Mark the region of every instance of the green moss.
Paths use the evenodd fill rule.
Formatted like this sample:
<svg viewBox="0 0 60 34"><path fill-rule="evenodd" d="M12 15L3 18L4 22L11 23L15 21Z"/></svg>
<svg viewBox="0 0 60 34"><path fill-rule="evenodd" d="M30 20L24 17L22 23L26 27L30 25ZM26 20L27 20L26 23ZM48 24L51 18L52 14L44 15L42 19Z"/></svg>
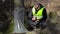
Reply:
<svg viewBox="0 0 60 34"><path fill-rule="evenodd" d="M12 34L12 33L14 30L14 19L11 20L8 30L4 33L7 34Z"/></svg>

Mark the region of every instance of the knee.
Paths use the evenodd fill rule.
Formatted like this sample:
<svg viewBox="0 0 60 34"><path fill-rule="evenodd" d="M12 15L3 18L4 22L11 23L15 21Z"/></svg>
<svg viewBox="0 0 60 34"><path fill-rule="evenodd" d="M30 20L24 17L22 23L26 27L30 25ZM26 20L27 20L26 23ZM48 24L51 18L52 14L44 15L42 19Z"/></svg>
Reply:
<svg viewBox="0 0 60 34"><path fill-rule="evenodd" d="M47 26L48 25L43 25L45 24L41 25L41 29L45 29Z"/></svg>

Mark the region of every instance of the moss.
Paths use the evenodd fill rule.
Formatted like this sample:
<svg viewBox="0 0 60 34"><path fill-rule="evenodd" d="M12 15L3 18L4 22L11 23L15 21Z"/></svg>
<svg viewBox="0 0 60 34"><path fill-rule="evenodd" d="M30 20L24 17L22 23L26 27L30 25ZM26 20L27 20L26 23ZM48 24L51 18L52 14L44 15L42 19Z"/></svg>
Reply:
<svg viewBox="0 0 60 34"><path fill-rule="evenodd" d="M14 19L11 20L8 30L4 33L7 34L12 34L12 33L14 30Z"/></svg>

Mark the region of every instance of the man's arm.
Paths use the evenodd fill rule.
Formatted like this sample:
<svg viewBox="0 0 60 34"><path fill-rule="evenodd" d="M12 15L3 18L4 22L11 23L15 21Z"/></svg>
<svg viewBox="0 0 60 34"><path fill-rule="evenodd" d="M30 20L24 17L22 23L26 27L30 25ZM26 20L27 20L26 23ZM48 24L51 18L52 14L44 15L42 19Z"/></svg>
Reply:
<svg viewBox="0 0 60 34"><path fill-rule="evenodd" d="M45 8L43 11L43 18L39 21L45 21L47 18L47 13Z"/></svg>
<svg viewBox="0 0 60 34"><path fill-rule="evenodd" d="M31 19L33 18L32 12L31 10L28 14L28 18Z"/></svg>

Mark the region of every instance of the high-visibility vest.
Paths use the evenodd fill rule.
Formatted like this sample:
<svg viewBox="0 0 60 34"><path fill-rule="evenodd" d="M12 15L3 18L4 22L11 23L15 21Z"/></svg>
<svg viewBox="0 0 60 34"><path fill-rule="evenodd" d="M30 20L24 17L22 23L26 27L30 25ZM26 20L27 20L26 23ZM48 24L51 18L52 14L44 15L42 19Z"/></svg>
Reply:
<svg viewBox="0 0 60 34"><path fill-rule="evenodd" d="M33 7L32 10L33 17L37 17L35 18L39 19L43 18L43 13L42 15L44 7L40 9L39 9L37 13L35 13L36 11L35 7Z"/></svg>

